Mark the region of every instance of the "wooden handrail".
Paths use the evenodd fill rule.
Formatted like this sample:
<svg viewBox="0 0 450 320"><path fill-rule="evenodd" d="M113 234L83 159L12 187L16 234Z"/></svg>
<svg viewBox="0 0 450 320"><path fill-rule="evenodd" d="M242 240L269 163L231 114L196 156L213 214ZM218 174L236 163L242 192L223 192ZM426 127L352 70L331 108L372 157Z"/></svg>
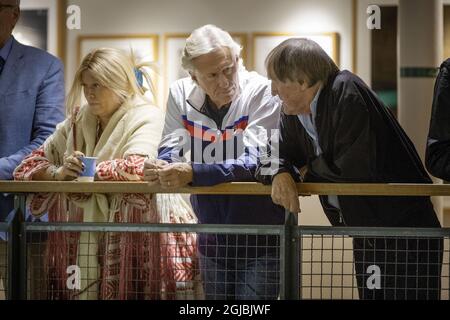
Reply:
<svg viewBox="0 0 450 320"><path fill-rule="evenodd" d="M150 186L145 182L60 182L38 181L25 182L17 181L0 181L0 193L7 193L59 192L72 193L179 193L202 194L228 194L251 195L271 195L271 187L257 183L249 182L239 182L229 183L208 187L186 187L175 189L163 189L158 186ZM450 196L450 184L395 184L331 183L299 183L297 188L300 195L376 195L399 196Z"/></svg>

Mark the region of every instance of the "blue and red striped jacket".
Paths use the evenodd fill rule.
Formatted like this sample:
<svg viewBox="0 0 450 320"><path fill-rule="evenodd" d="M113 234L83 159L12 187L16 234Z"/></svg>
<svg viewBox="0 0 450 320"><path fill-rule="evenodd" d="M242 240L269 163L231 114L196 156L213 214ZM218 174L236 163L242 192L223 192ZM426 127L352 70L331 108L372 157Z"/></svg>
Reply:
<svg viewBox="0 0 450 320"><path fill-rule="evenodd" d="M240 181L256 181L254 177L259 149L257 144L266 142L259 139L268 131L277 129L280 115L280 101L271 95L270 81L254 72L241 71L239 75L240 95L232 103L220 127L202 111L206 96L203 90L190 78L180 79L171 85L167 106L164 130L158 153L158 158L170 162L189 162L193 169L193 177L192 186L210 186L222 183ZM282 224L284 220L284 210L272 202L270 196L208 195L191 195L191 203L200 223L217 224ZM236 237L235 241L212 235L200 235L200 252L209 255L221 255L215 250L226 241L241 246L241 237ZM256 247L256 237L245 237L247 255L260 255L260 251L249 252L248 247ZM267 239L260 237L264 245L258 244L263 251L268 244ZM227 248L227 255L237 254L233 248ZM273 239L269 242L273 245Z"/></svg>

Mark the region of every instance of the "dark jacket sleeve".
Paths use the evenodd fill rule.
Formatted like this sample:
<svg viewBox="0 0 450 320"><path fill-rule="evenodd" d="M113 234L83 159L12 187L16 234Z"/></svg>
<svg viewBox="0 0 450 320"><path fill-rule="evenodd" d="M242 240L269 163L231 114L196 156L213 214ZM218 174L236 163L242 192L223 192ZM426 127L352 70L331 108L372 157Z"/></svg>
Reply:
<svg viewBox="0 0 450 320"><path fill-rule="evenodd" d="M273 179L278 173L289 172L296 182L300 182L300 177L299 170L296 168L306 165L306 156L302 151L299 139L295 134L292 122L292 116L287 116L282 114L280 118L280 124L278 134L272 136L267 147L266 152L260 152L260 155L258 159L258 164L255 176L256 180L264 184L271 184Z"/></svg>
<svg viewBox="0 0 450 320"><path fill-rule="evenodd" d="M432 175L445 180L450 180L450 58L441 65L440 70L435 83L432 110L428 140L426 151L425 162L427 168Z"/></svg>
<svg viewBox="0 0 450 320"><path fill-rule="evenodd" d="M310 181L311 175L316 175L331 182L374 182L376 174L376 139L375 135L371 133L371 127L369 111L365 101L359 93L362 88L356 88L357 84L350 81L348 83L344 83L329 103L332 103L334 109L332 117L332 128L328 128L331 132L332 143L329 144L332 148L331 152L325 152L311 161L307 175L305 179Z"/></svg>

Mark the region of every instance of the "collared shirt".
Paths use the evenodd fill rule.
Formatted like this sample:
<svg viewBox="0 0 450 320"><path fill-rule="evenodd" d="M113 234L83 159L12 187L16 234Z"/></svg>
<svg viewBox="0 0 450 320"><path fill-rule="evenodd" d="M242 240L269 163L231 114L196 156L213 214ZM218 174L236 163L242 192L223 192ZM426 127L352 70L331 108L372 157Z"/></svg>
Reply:
<svg viewBox="0 0 450 320"><path fill-rule="evenodd" d="M221 107L223 108L217 108L208 96L207 96L203 105L201 109L201 112L213 119L219 129L220 127L221 129L223 120L227 113L230 108L231 103L227 104L228 105Z"/></svg>
<svg viewBox="0 0 450 320"><path fill-rule="evenodd" d="M315 150L316 157L323 153L320 147L318 140L318 135L316 127L315 120L317 112L317 107L318 99L322 89L322 87L320 87L310 105L311 114L299 114L298 117L303 126L308 134L311 137ZM328 203L334 207L340 209L339 203L338 199L336 195L328 195Z"/></svg>
<svg viewBox="0 0 450 320"><path fill-rule="evenodd" d="M315 123L315 119L317 111L317 104L320 93L322 89L322 87L320 87L314 98L311 103L310 106L311 113L309 114L299 114L298 117L300 121L310 137L312 138L315 149L316 156L318 156L323 153L318 142L318 135Z"/></svg>
<svg viewBox="0 0 450 320"><path fill-rule="evenodd" d="M6 62L8 58L12 48L13 38L11 35L10 37L6 42L4 46L0 49L0 57Z"/></svg>
<svg viewBox="0 0 450 320"><path fill-rule="evenodd" d="M204 107L208 102L207 96L208 97L202 88L188 78L184 78L189 82L183 85L186 91L188 89L187 95L185 98L187 103L193 108L200 112L204 113ZM229 109L234 107L234 105L238 105L240 103L237 103L242 95L244 90L244 88L248 87L249 76L251 77L249 72L245 70L246 71L239 71L238 79L239 87L239 91L230 104ZM261 85L258 80L256 86Z"/></svg>

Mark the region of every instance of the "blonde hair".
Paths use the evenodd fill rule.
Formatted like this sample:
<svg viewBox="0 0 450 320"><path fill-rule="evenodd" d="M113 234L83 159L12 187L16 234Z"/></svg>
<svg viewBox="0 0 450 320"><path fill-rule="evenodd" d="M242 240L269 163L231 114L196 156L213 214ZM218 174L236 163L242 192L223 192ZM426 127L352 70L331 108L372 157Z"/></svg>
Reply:
<svg viewBox="0 0 450 320"><path fill-rule="evenodd" d="M99 84L112 90L123 102L130 98L139 97L143 99L148 100L144 95L147 90L143 85L138 84L136 72L140 72L147 83L150 90L154 101L155 99L155 90L149 72L145 69L149 68L151 71L155 71L155 65L148 62L137 63L133 52L129 55L122 50L110 48L99 48L92 51L85 56L74 77L73 83L67 98L67 115L70 116L76 106L80 106L82 94L82 73L87 70L91 71L93 75Z"/></svg>

